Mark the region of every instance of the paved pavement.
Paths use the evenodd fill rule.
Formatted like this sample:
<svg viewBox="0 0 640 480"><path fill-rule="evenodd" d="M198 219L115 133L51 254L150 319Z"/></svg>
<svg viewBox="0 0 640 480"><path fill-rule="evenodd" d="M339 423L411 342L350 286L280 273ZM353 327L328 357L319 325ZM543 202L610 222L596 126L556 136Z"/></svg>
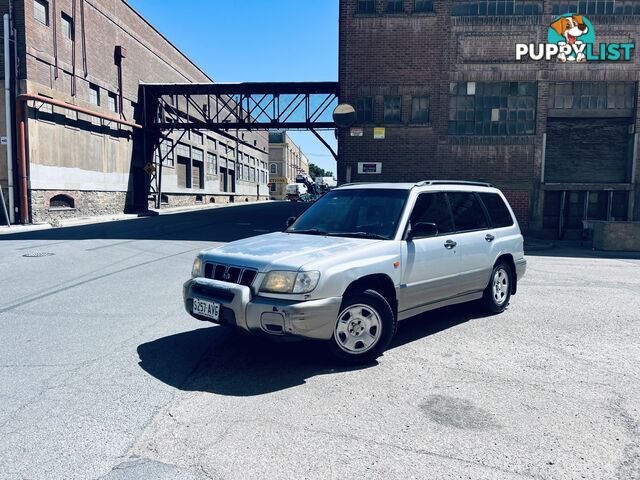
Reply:
<svg viewBox="0 0 640 480"><path fill-rule="evenodd" d="M197 251L208 245L275 230L302 205L279 203L244 206L0 237L0 479L289 479L293 478L468 479L640 479L640 260L592 257L590 252L568 252L571 256L529 256L529 271L506 313L491 317L481 316L471 307L454 307L426 314L402 323L394 345L375 365L353 369L336 368L325 360L319 345L304 343L271 344L222 328L193 321L181 310L180 289Z"/></svg>

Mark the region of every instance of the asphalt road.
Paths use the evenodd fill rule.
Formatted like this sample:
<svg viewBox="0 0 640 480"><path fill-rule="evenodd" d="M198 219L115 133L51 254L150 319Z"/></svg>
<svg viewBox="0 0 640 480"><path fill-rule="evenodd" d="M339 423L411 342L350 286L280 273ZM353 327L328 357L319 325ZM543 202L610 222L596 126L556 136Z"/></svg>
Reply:
<svg viewBox="0 0 640 480"><path fill-rule="evenodd" d="M205 246L280 229L286 219L304 206L281 203L250 205L0 237L0 479L288 479L295 478L450 479L640 479L640 260L592 258L588 253L565 257L529 256L529 270L507 312L491 318L478 314L473 307L450 307L403 322L393 346L374 366L350 369L336 368L326 361L318 345L305 343L272 344L190 319L181 306L181 284L188 276L194 255Z"/></svg>

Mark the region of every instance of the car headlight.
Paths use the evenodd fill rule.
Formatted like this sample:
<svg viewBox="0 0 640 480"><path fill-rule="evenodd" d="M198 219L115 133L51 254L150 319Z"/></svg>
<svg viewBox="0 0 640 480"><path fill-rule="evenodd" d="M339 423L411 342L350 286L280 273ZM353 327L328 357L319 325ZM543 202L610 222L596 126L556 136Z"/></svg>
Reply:
<svg viewBox="0 0 640 480"><path fill-rule="evenodd" d="M267 274L261 286L259 291L273 293L309 293L317 286L320 276L319 271L301 272L277 271L272 271Z"/></svg>
<svg viewBox="0 0 640 480"><path fill-rule="evenodd" d="M202 260L200 257L196 257L196 258L193 264L192 271L192 277L198 277L202 276L202 267L203 265Z"/></svg>

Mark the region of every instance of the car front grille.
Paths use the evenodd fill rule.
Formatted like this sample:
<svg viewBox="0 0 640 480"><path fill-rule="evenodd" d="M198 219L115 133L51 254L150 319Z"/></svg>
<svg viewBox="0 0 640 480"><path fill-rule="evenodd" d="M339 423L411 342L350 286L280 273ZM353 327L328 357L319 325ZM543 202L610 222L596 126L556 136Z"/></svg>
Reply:
<svg viewBox="0 0 640 480"><path fill-rule="evenodd" d="M248 268L218 264L205 263L205 277L211 279L218 280L223 282L237 284L247 286L251 286L257 275L257 270Z"/></svg>

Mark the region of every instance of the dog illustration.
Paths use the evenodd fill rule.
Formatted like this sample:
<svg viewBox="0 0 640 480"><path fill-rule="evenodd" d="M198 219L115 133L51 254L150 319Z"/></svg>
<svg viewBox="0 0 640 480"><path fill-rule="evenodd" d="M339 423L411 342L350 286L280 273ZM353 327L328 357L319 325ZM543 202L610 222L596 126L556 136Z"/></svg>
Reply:
<svg viewBox="0 0 640 480"><path fill-rule="evenodd" d="M566 42L560 42L557 44L561 47L568 45L581 45L584 43L578 39L589 32L589 27L585 24L582 15L573 15L566 17L560 17L549 26L560 35L566 39ZM575 56L570 55L568 56L562 52L558 55L558 59L563 62L570 61L582 62L587 60L583 52L579 53Z"/></svg>

